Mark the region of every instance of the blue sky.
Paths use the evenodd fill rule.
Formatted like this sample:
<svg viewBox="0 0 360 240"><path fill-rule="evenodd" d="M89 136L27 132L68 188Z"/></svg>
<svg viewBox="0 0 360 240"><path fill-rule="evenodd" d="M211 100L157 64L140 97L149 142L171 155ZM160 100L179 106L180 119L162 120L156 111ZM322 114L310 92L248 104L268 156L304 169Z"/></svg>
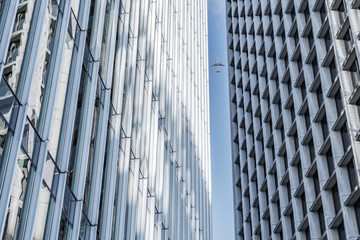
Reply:
<svg viewBox="0 0 360 240"><path fill-rule="evenodd" d="M209 64L211 65L215 63L218 56L221 63L225 64L220 73L216 73L216 67L210 67L210 120L211 142L212 172L212 194L213 228L213 240L234 240L234 234L233 200L232 183L231 156L230 133L230 122L229 107L227 63L225 9L225 0L208 0L209 50Z"/></svg>

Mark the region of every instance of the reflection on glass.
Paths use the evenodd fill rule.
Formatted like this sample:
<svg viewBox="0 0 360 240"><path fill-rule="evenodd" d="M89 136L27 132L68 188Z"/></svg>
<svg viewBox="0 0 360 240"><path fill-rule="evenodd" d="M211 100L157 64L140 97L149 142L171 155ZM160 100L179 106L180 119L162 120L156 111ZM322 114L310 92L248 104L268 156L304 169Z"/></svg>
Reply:
<svg viewBox="0 0 360 240"><path fill-rule="evenodd" d="M13 31L14 32L15 32L19 31L23 29L23 27L25 20L25 12L20 12L18 13L17 13L14 24Z"/></svg>
<svg viewBox="0 0 360 240"><path fill-rule="evenodd" d="M71 231L72 229L73 222L74 218L74 214L75 206L76 202L73 194L68 186L66 186L65 191L63 207L61 219L60 224L59 237L57 238L62 239L64 239L66 235L67 231Z"/></svg>
<svg viewBox="0 0 360 240"><path fill-rule="evenodd" d="M50 196L50 192L46 185L43 183L41 186L36 216L35 221L34 231L33 238L35 240L39 240L43 239L44 230L45 226L46 218Z"/></svg>
<svg viewBox="0 0 360 240"><path fill-rule="evenodd" d="M27 40L28 35L31 22L32 14L34 7L35 1L30 1L20 0L19 3L18 12L15 17L10 42L8 48L7 56L5 61L5 65L3 74L14 92L16 92L18 82L18 78L20 71ZM18 31L22 31L21 33ZM1 5L2 0L0 4Z"/></svg>
<svg viewBox="0 0 360 240"><path fill-rule="evenodd" d="M33 240L39 240L43 239L44 232L46 220L50 198L55 198L54 192L55 193L57 187L58 177L59 172L55 165L53 160L48 153L47 158L45 163L43 177L43 182L40 191L36 216L35 222Z"/></svg>
<svg viewBox="0 0 360 240"><path fill-rule="evenodd" d="M31 168L31 162L26 152L21 148L19 152L17 163L15 168L10 199L6 220L4 231L2 239L8 240L12 239L16 239L16 234L23 203L25 195L27 185L27 181Z"/></svg>
<svg viewBox="0 0 360 240"><path fill-rule="evenodd" d="M7 55L5 64L8 64L12 62L16 61L17 55L18 57L18 52L20 45L20 41L16 41L11 43L10 44Z"/></svg>
<svg viewBox="0 0 360 240"><path fill-rule="evenodd" d="M85 212L83 212L81 220L80 232L79 239L83 240L90 239L90 227L91 227L90 223L88 219L84 213Z"/></svg>
<svg viewBox="0 0 360 240"><path fill-rule="evenodd" d="M93 153L94 155L95 140L96 134L96 130L98 123L99 107L103 106L101 102L100 95L103 88L103 87L100 80L98 80L98 85L96 93L96 97L93 116L93 123L92 127L91 136L90 150L88 164L87 171L85 188L84 201L84 207L85 211L87 211L88 205L88 199L90 191L90 184L92 175L91 174L93 166L93 162L94 158Z"/></svg>
<svg viewBox="0 0 360 240"><path fill-rule="evenodd" d="M65 42L63 50L63 58L61 64L57 90L53 115L52 120L51 137L49 141L49 151L54 158L56 159L57 148L58 146L61 129L64 108L67 89L69 78L70 66L73 52L74 48L74 41L69 32L71 23L70 21L69 23L68 31L66 35ZM75 51L77 50L75 47Z"/></svg>
<svg viewBox="0 0 360 240"><path fill-rule="evenodd" d="M9 128L8 124L10 120L11 113L15 103L15 99L13 94L7 84L5 80L0 80L0 162L1 162L3 150L6 138L9 130L8 128Z"/></svg>
<svg viewBox="0 0 360 240"><path fill-rule="evenodd" d="M47 73L49 65L48 64L50 60L50 56L53 49L54 41L57 41L54 38L54 34L56 30L56 21L59 13L58 5L57 1L53 0L48 0L47 10L45 16L44 23L44 27L42 33L44 41L40 42L39 52L37 58L37 63L35 68L34 75L32 82L31 92L37 92L41 94L30 95L28 113L27 113L36 129L37 126L43 98L44 91L47 83L45 77Z"/></svg>
<svg viewBox="0 0 360 240"><path fill-rule="evenodd" d="M69 162L67 179L67 183L71 186L73 174L74 174L74 168L77 143L79 131L80 119L81 111L82 107L82 103L84 92L85 82L88 77L89 77L87 72L86 71L84 67L82 73L81 77L79 90L78 99L76 112L74 126L70 156Z"/></svg>

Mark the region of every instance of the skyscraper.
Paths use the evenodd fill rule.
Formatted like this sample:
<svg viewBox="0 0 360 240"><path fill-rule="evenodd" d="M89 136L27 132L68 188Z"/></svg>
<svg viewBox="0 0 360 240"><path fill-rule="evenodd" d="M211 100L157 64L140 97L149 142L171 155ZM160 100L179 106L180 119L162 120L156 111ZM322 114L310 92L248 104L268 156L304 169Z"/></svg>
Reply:
<svg viewBox="0 0 360 240"><path fill-rule="evenodd" d="M248 0L234 1L226 0L228 43L230 105L231 118L233 182L236 239L358 239L360 226L360 195L359 182L360 148L360 107L359 44L360 0Z"/></svg>
<svg viewBox="0 0 360 240"><path fill-rule="evenodd" d="M0 0L0 234L5 239L211 239L211 200L208 75L207 20L207 1L143 0Z"/></svg>

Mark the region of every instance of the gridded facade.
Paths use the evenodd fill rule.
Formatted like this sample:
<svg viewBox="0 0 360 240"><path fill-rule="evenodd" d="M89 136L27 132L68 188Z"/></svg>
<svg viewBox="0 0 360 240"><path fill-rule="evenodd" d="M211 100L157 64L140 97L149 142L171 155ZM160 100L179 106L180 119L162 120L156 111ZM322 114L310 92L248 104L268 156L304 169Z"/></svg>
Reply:
<svg viewBox="0 0 360 240"><path fill-rule="evenodd" d="M228 43L230 102L232 142L232 158L234 193L235 231L236 239L359 239L360 219L360 193L359 184L360 150L360 89L359 60L360 0L244 0L234 1L226 0Z"/></svg>
<svg viewBox="0 0 360 240"><path fill-rule="evenodd" d="M145 0L0 0L0 238L7 239L211 239L211 201L209 119L207 25L207 1Z"/></svg>

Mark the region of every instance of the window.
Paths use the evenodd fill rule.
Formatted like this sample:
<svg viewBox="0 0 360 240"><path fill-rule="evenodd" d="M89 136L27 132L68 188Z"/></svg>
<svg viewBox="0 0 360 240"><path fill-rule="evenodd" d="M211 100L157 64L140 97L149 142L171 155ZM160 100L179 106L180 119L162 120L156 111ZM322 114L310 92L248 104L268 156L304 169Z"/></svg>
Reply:
<svg viewBox="0 0 360 240"><path fill-rule="evenodd" d="M343 109L344 108L341 96L340 90L336 93L335 97L336 107L338 116L339 116Z"/></svg>
<svg viewBox="0 0 360 240"><path fill-rule="evenodd" d="M329 128L327 122L326 116L325 114L321 121L321 125L323 134L323 138L325 142L326 137L327 138L329 134Z"/></svg>
<svg viewBox="0 0 360 240"><path fill-rule="evenodd" d="M277 207L278 219L279 221L281 218L281 209L279 199L276 203Z"/></svg>
<svg viewBox="0 0 360 240"><path fill-rule="evenodd" d="M309 144L308 144L310 156L310 161L313 162L315 158L315 152L314 147L313 140L310 140Z"/></svg>
<svg viewBox="0 0 360 240"><path fill-rule="evenodd" d="M321 7L319 13L320 11L320 16L323 24L323 22L324 22L327 15L327 11L326 9L325 2L324 2Z"/></svg>
<svg viewBox="0 0 360 240"><path fill-rule="evenodd" d="M346 239L346 235L343 221L338 228L339 238L340 239Z"/></svg>
<svg viewBox="0 0 360 240"><path fill-rule="evenodd" d="M305 230L306 239L311 239L309 227L308 226Z"/></svg>
<svg viewBox="0 0 360 240"><path fill-rule="evenodd" d="M318 67L317 57L315 56L312 62L313 73L314 77L316 76L319 71L319 65Z"/></svg>
<svg viewBox="0 0 360 240"><path fill-rule="evenodd" d="M269 202L268 195L268 189L265 190L266 204L270 203Z"/></svg>
<svg viewBox="0 0 360 240"><path fill-rule="evenodd" d="M15 32L19 31L23 29L23 27L25 20L25 14L24 12L21 12L17 13L14 24L13 28L13 32Z"/></svg>
<svg viewBox="0 0 360 240"><path fill-rule="evenodd" d="M307 131L309 129L311 124L309 112L309 109L307 109L304 115L306 126Z"/></svg>
<svg viewBox="0 0 360 240"><path fill-rule="evenodd" d="M339 6L336 10L338 11L338 15L340 20L340 24L343 24L345 22L346 14L347 16L346 9L346 8L343 1L342 0Z"/></svg>
<svg viewBox="0 0 360 240"><path fill-rule="evenodd" d="M286 40L285 31L282 31L281 35L282 43L285 44L286 42ZM286 66L287 66L287 65L286 64Z"/></svg>
<svg viewBox="0 0 360 240"><path fill-rule="evenodd" d="M344 152L346 152L349 147L351 143L350 136L348 132L347 126L346 122L341 129L340 131L341 131L342 140L344 149Z"/></svg>
<svg viewBox="0 0 360 240"><path fill-rule="evenodd" d="M289 96L292 90L291 81L289 78L287 82L286 83Z"/></svg>
<svg viewBox="0 0 360 240"><path fill-rule="evenodd" d="M318 196L319 196L320 192L320 184L318 174L318 172L316 172L313 176L314 185L315 195Z"/></svg>
<svg viewBox="0 0 360 240"><path fill-rule="evenodd" d="M11 63L11 62L15 61L19 53L18 50L20 46L20 41L15 41L17 42L12 42L9 47L6 60L5 64Z"/></svg>
<svg viewBox="0 0 360 240"><path fill-rule="evenodd" d="M288 202L290 202L292 197L291 196L291 191L290 182L289 180L286 186L287 188Z"/></svg>
<svg viewBox="0 0 360 240"><path fill-rule="evenodd" d="M285 63L286 68L289 64L289 60L288 55L287 53L284 59ZM283 40L284 44L285 42L285 40ZM285 39L285 35L284 38ZM284 34L284 33L283 32L283 34Z"/></svg>
<svg viewBox="0 0 360 240"><path fill-rule="evenodd" d="M335 169L333 155L332 157L332 152L331 147L326 154L328 169L329 176L331 176Z"/></svg>
<svg viewBox="0 0 360 240"><path fill-rule="evenodd" d="M293 36L295 42L295 46L297 46L299 41L298 31L297 28Z"/></svg>
<svg viewBox="0 0 360 240"><path fill-rule="evenodd" d="M310 17L310 15L309 8L308 3L304 11L305 21L308 22L308 21Z"/></svg>
<svg viewBox="0 0 360 240"><path fill-rule="evenodd" d="M307 207L306 203L305 192L303 192L303 194L301 196L301 201L303 213L303 217L305 217L307 213Z"/></svg>
<svg viewBox="0 0 360 240"><path fill-rule="evenodd" d="M329 51L332 44L332 37L330 35L330 28L326 33L324 37L325 42L326 50Z"/></svg>
<svg viewBox="0 0 360 240"><path fill-rule="evenodd" d="M331 190L333 198L334 204L335 213L338 213L339 212L341 208L341 204L339 194L338 188L336 183L335 185Z"/></svg>
<svg viewBox="0 0 360 240"><path fill-rule="evenodd" d="M294 21L296 17L295 7L293 5L291 12L290 13L292 21Z"/></svg>
<svg viewBox="0 0 360 240"><path fill-rule="evenodd" d="M316 91L316 94L318 102L318 106L320 107L322 105L323 101L323 94L321 86L321 82Z"/></svg>
<svg viewBox="0 0 360 240"><path fill-rule="evenodd" d="M326 227L325 228L325 223L324 214L322 206L321 206L318 211L319 220L320 224L320 228L321 234L322 236L325 231Z"/></svg>
<svg viewBox="0 0 360 240"><path fill-rule="evenodd" d="M303 66L302 61L301 53L299 53L299 56L296 61L297 61L298 69L299 73L300 72Z"/></svg>
<svg viewBox="0 0 360 240"><path fill-rule="evenodd" d="M353 83L353 87L356 87L359 83L360 79L359 68L357 59L356 58L354 62L351 66L349 70L350 70L352 82Z"/></svg>
<svg viewBox="0 0 360 240"><path fill-rule="evenodd" d="M281 98L276 104L278 108L279 112L279 116L282 112Z"/></svg>
<svg viewBox="0 0 360 240"><path fill-rule="evenodd" d="M281 21L283 17L283 13L281 8L280 7L279 13L280 21Z"/></svg>
<svg viewBox="0 0 360 240"><path fill-rule="evenodd" d="M296 234L295 233L295 228L294 215L292 211L290 215L291 225L292 235Z"/></svg>
<svg viewBox="0 0 360 240"><path fill-rule="evenodd" d="M312 47L314 44L314 37L312 29L307 37L309 42L310 49L311 47L312 49Z"/></svg>
<svg viewBox="0 0 360 240"><path fill-rule="evenodd" d="M288 168L288 164L287 153L286 150L283 156L285 169L286 171Z"/></svg>
<svg viewBox="0 0 360 240"><path fill-rule="evenodd" d="M292 122L294 122L295 118L295 113L294 106L293 104L290 108L291 118Z"/></svg>
<svg viewBox="0 0 360 240"><path fill-rule="evenodd" d="M295 151L297 151L299 147L298 136L296 131L293 137L294 139Z"/></svg>
<svg viewBox="0 0 360 240"><path fill-rule="evenodd" d="M349 27L346 32L343 38L344 41L343 41L345 45L346 53L348 54L352 48L353 46L354 41L352 37L352 32L350 27Z"/></svg>
<svg viewBox="0 0 360 240"><path fill-rule="evenodd" d="M305 81L303 81L300 87L301 89L301 91L303 102L306 97L306 90Z"/></svg>
<svg viewBox="0 0 360 240"><path fill-rule="evenodd" d="M336 78L338 73L337 70L335 62L335 59L333 59L330 64L329 67L332 81L334 82Z"/></svg>
<svg viewBox="0 0 360 240"><path fill-rule="evenodd" d="M275 187L277 190L278 186L278 181L277 176L278 178L277 173L275 170L273 177L274 176Z"/></svg>
<svg viewBox="0 0 360 240"><path fill-rule="evenodd" d="M354 205L356 217L358 229L360 229L360 199L358 199L356 203Z"/></svg>
<svg viewBox="0 0 360 240"><path fill-rule="evenodd" d="M303 178L302 168L301 161L299 161L298 165L297 163L297 168L298 172L299 182L301 182Z"/></svg>
<svg viewBox="0 0 360 240"><path fill-rule="evenodd" d="M283 125L280 129L282 142L283 141L285 140L285 135Z"/></svg>
<svg viewBox="0 0 360 240"><path fill-rule="evenodd" d="M357 187L359 183L358 182L358 178L354 165L353 159L351 159L347 165L347 167L346 165L348 171L349 181L351 189L351 191L354 191L356 187Z"/></svg>

